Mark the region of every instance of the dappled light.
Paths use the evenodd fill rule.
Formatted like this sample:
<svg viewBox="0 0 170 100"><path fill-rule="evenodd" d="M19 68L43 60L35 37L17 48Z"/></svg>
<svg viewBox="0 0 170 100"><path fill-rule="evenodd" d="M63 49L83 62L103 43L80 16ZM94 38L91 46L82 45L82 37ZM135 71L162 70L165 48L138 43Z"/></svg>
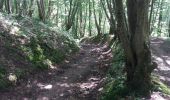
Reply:
<svg viewBox="0 0 170 100"><path fill-rule="evenodd" d="M23 81L16 87L10 95L13 95L20 94L20 96L16 98L24 98L25 100L33 98L35 98L38 100L52 100L50 99L59 100L65 100L66 97L69 100L74 100L77 98L82 98L89 99L91 95L97 96L103 89L103 83L105 79L101 74L105 73L102 67L100 66L109 66L109 64L107 64L112 57L107 57L108 54L110 55L111 50L110 49L105 52L104 47L103 49L104 46L92 44L88 45L84 44L82 44L81 50L74 56L71 58L66 59L60 64L52 64L52 62L48 60L45 62L50 66L54 66L49 68L49 70L41 73L35 74L32 75L26 83ZM7 98L9 97L5 97L5 93L3 98ZM100 58L100 56L101 55L104 57ZM107 58L107 62L105 59ZM33 93L31 92L34 91ZM95 93L93 92L96 91Z"/></svg>
<svg viewBox="0 0 170 100"><path fill-rule="evenodd" d="M0 100L170 100L170 0L0 0Z"/></svg>
<svg viewBox="0 0 170 100"><path fill-rule="evenodd" d="M155 73L157 73L159 78L161 79L159 80L161 80L167 84L170 85L170 53L166 52L168 50L169 52L170 48L169 47L170 43L168 46L166 43L166 38L156 38L152 40L152 46L151 44L152 52L152 53L154 61L156 61L158 65L156 69L155 68Z"/></svg>
<svg viewBox="0 0 170 100"><path fill-rule="evenodd" d="M41 89L45 89L49 90L52 89L53 86L51 84L47 85L45 85L41 83L37 83L37 86Z"/></svg>

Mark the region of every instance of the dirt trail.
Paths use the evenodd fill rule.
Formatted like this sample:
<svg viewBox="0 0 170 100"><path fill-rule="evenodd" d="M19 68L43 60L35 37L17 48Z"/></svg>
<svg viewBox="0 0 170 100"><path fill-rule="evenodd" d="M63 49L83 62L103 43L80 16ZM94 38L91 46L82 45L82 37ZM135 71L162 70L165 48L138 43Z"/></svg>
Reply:
<svg viewBox="0 0 170 100"><path fill-rule="evenodd" d="M158 65L158 67L159 68L155 69L155 73L159 76L161 80L165 82L169 87L170 85L170 40L169 40L162 38L153 38L151 42L151 46L153 57L153 58Z"/></svg>
<svg viewBox="0 0 170 100"><path fill-rule="evenodd" d="M17 83L17 86L6 91L0 92L0 100L99 100L98 98L99 96L105 81L105 77L104 75L107 69L110 65L111 59L112 57L111 50L106 48L106 45L84 44L82 44L81 49L78 53L67 58L62 64L58 65L56 65L57 69L51 69L47 71L43 71L35 72L28 76L28 78L21 81ZM160 78L160 79L164 82L169 86L170 86L170 41L168 41L162 38L152 38L151 43L151 47L153 58L157 63L158 64L158 68L154 71ZM162 94L157 92L156 92L152 94L152 99L150 100L170 100L170 97L162 96Z"/></svg>
<svg viewBox="0 0 170 100"><path fill-rule="evenodd" d="M0 93L0 100L98 100L98 95L99 95L105 80L104 74L106 71L110 63L112 57L111 52L111 50L108 50L105 45L85 44L83 44L80 51L75 55L72 56L74 57L70 57L64 61L62 65L56 65L58 69L51 69L47 71L43 72L36 72L29 76L29 78L18 83L16 87L4 92Z"/></svg>
<svg viewBox="0 0 170 100"><path fill-rule="evenodd" d="M159 77L161 81L168 85L170 88L170 40L169 40L165 38L152 38L151 41L151 47L153 59L158 65L158 66L154 71L155 74ZM158 92L154 92L152 95L152 99L150 100L170 100L170 96L166 95L161 94L163 93Z"/></svg>

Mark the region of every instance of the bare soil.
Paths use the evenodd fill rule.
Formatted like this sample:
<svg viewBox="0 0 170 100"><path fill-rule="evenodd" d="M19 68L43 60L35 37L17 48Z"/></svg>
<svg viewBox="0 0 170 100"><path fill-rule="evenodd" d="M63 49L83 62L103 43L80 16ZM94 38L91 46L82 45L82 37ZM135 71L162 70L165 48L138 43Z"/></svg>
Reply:
<svg viewBox="0 0 170 100"><path fill-rule="evenodd" d="M105 84L105 76L104 76L110 64L112 57L111 50L105 47L107 47L106 45L86 44L82 44L81 49L78 53L67 58L65 61L58 65L55 65L53 69L49 69L48 71L38 71L34 72L25 79L22 80L16 83L18 84L6 91L0 92L0 100L98 100L102 89L103 89L103 85Z"/></svg>
<svg viewBox="0 0 170 100"><path fill-rule="evenodd" d="M160 79L165 82L169 87L170 85L170 40L169 40L162 38L153 38L151 42L152 45L151 46L153 58L156 63L157 61L158 66L156 70L155 68L155 72L159 77L160 75Z"/></svg>
<svg viewBox="0 0 170 100"><path fill-rule="evenodd" d="M105 74L111 63L112 56L110 48L109 50L106 45L102 45L90 44L86 43L81 45L81 48L79 52L67 58L65 61L58 65L55 65L53 69L50 69L46 71L38 71L34 72L26 78L22 80L17 82L17 85L10 89L6 91L1 91L0 94L0 100L98 100L104 85L105 85ZM169 86L170 86L170 41L166 39L162 38L152 38L151 43L151 47L153 59L158 64L158 68L155 69L154 72L161 80L163 82ZM150 100L170 100L170 96L162 94L163 93L157 92L153 92Z"/></svg>
<svg viewBox="0 0 170 100"><path fill-rule="evenodd" d="M169 38L152 38L151 41L151 47L153 60L157 63L158 67L155 69L153 73L160 78L160 80L168 86L170 87L170 40L167 39ZM170 100L170 96L162 94L163 93L158 92L154 92L152 95L152 99L150 100Z"/></svg>

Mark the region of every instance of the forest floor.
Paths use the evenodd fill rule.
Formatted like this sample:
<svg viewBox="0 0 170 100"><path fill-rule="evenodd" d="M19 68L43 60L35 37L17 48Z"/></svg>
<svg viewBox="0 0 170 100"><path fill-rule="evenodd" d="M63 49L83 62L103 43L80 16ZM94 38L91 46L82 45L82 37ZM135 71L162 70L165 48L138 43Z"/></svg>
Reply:
<svg viewBox="0 0 170 100"><path fill-rule="evenodd" d="M159 77L160 80L168 86L170 87L170 40L169 40L165 38L152 38L151 41L151 47L153 60L158 64L158 67L154 70L154 74ZM156 92L152 94L152 96L153 100L170 100L170 96L166 96L159 92Z"/></svg>
<svg viewBox="0 0 170 100"><path fill-rule="evenodd" d="M157 62L158 66L159 67L155 70L155 74L156 72L158 76L159 75L161 80L165 82L169 87L170 85L170 40L166 40L162 38L153 38L151 42L152 45L151 45L153 57L153 59Z"/></svg>
<svg viewBox="0 0 170 100"><path fill-rule="evenodd" d="M107 70L111 63L112 59L112 54L111 49L108 49L106 45L102 45L90 44L86 43L88 44L82 44L79 52L69 57L59 65L55 65L54 68L47 71L36 71L34 72L25 79L22 79L24 80L18 82L16 86L13 87L6 91L1 91L0 94L0 100L99 100L99 97L104 85L105 85L106 79L106 74ZM161 81L170 86L170 40L168 40L161 38L152 38L151 43L151 47L153 59L157 62L158 66L154 71L155 74L159 77ZM170 96L166 96L159 92L154 92L151 97L153 97L149 100L170 100Z"/></svg>
<svg viewBox="0 0 170 100"><path fill-rule="evenodd" d="M0 100L98 100L99 95L102 90L105 83L106 78L105 77L106 71L110 65L108 64L111 64L112 54L111 49L106 49L107 45L86 44L82 44L79 52L67 58L65 61L58 65L55 65L54 69L51 69L47 71L37 71L28 76L28 78L18 82L16 86L6 91L0 92Z"/></svg>

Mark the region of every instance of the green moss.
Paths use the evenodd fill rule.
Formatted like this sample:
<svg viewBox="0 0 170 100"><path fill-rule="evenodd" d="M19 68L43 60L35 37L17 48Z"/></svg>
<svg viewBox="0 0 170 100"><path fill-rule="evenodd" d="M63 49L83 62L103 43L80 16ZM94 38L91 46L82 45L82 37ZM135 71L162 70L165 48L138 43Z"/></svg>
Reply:
<svg viewBox="0 0 170 100"><path fill-rule="evenodd" d="M155 76L152 76L153 88L154 91L159 91L166 94L170 95L170 89L167 85L162 82L161 82L159 78Z"/></svg>
<svg viewBox="0 0 170 100"><path fill-rule="evenodd" d="M70 41L70 43L68 43L68 45L69 49L67 49L72 51L69 53L74 53L78 51L79 51L79 47L76 45L75 41Z"/></svg>
<svg viewBox="0 0 170 100"><path fill-rule="evenodd" d="M53 48L53 46L49 45L45 42L43 41L42 36L41 38L37 39L39 38L31 38L31 42L27 45L25 46L21 46L21 49L27 54L27 58L34 64L36 68L45 69L46 69L50 66L48 64L44 63L47 59L51 61L53 62L51 63L58 63L64 60L67 54L75 52L79 50L79 49L75 43L75 42L70 40L66 38L63 39L68 42L63 42L64 44L64 46L60 48Z"/></svg>
<svg viewBox="0 0 170 100"><path fill-rule="evenodd" d="M96 36L95 36L91 38L92 42L98 43L99 42L100 42L102 38L100 37L103 37L98 35Z"/></svg>
<svg viewBox="0 0 170 100"><path fill-rule="evenodd" d="M7 51L8 54L6 56L4 52L5 57L4 55L6 61L0 61L0 63L2 62L5 66L4 68L9 71L6 72L4 69L1 69L1 64L0 67L0 87L4 88L11 84L9 83L7 77L8 73L7 72L12 72L16 75L18 79L21 79L24 75L25 77L25 73L28 73L35 69L47 69L53 65L54 63L58 63L64 60L66 56L70 54L79 50L78 46L77 45L74 40L70 38L72 37L68 35L63 32L59 32L54 29L52 29L52 25L50 23L46 24L43 23L38 21L38 20L20 16L12 16L10 17L6 15L2 15L3 19L14 23L3 23L5 27L4 29L8 28L7 29L7 31L1 32L0 33L0 40L2 40L1 46L5 49L1 52ZM8 33L13 26L17 27L19 30L14 34L13 35ZM12 64L8 64L7 61L11 61L11 63L17 68L13 69L7 68ZM19 61L19 63L15 64L16 61ZM21 61L21 65L19 66L16 64L20 64ZM14 55L11 57L9 56Z"/></svg>
<svg viewBox="0 0 170 100"><path fill-rule="evenodd" d="M53 62L58 63L64 60L65 56L66 56L64 52L58 49L54 49L50 47L44 43L45 44L41 44L42 49L43 47L44 53L44 54L46 57L47 58Z"/></svg>
<svg viewBox="0 0 170 100"><path fill-rule="evenodd" d="M0 89L3 89L1 90L8 88L9 86L9 82L7 80L0 78Z"/></svg>
<svg viewBox="0 0 170 100"><path fill-rule="evenodd" d="M113 57L114 55L112 67L110 67L110 69L108 71L108 78L109 82L104 89L102 97L102 100L122 100L120 99L128 95L132 95L134 94L130 94L129 90L127 89L125 83L124 85L125 80L125 76L126 77L124 73L123 74L124 65L123 67L124 63L124 60L123 51L120 46L121 45L117 45L116 48L113 48Z"/></svg>
<svg viewBox="0 0 170 100"><path fill-rule="evenodd" d="M19 69L15 69L14 75L15 74L16 75L18 79L23 78L27 72L25 71L27 70Z"/></svg>
<svg viewBox="0 0 170 100"><path fill-rule="evenodd" d="M103 92L104 92L103 97L102 95L102 100L120 100L120 98L122 98L130 94L130 93L127 88L126 88L124 84L125 78L124 77L120 77L118 78L113 81L112 81L106 85L106 86Z"/></svg>
<svg viewBox="0 0 170 100"><path fill-rule="evenodd" d="M0 89L4 89L8 87L9 85L7 81L8 80L5 80L6 71L1 65L0 67Z"/></svg>
<svg viewBox="0 0 170 100"><path fill-rule="evenodd" d="M109 34L103 34L102 38L101 43L106 43L109 39Z"/></svg>
<svg viewBox="0 0 170 100"><path fill-rule="evenodd" d="M34 64L35 68L43 69L47 69L48 67L48 65L44 64L44 60L46 60L46 55L45 57L44 52L40 45L38 44L38 40L34 38L32 38L30 43L26 46L23 46L21 47L24 52L26 52L27 56L28 59Z"/></svg>

